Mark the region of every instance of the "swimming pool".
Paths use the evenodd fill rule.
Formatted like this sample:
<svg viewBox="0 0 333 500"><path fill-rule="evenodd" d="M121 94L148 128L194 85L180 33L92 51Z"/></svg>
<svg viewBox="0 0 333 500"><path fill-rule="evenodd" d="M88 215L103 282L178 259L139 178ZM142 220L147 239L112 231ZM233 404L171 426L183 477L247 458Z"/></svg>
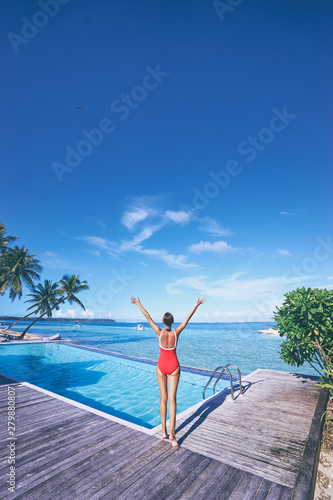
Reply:
<svg viewBox="0 0 333 500"><path fill-rule="evenodd" d="M159 391L155 372L157 366L152 363L129 359L123 356L103 353L93 350L56 343L37 343L33 344L13 344L0 346L0 371L19 380L29 382L37 386L109 414L147 428L152 428L160 423L159 408ZM202 400L202 392L208 380L208 375L182 371L177 396L177 415ZM218 383L217 391L229 386L228 381L222 380ZM206 392L206 398L212 394L211 390Z"/></svg>

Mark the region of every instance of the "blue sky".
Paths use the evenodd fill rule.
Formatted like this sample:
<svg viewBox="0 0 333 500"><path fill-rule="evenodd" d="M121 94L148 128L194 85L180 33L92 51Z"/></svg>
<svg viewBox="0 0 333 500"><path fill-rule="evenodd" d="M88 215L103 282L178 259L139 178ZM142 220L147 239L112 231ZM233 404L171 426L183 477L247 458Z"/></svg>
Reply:
<svg viewBox="0 0 333 500"><path fill-rule="evenodd" d="M1 129L1 219L9 234L19 236L18 243L37 253L43 267L42 279L58 280L65 274L79 274L91 287L79 297L88 308L85 313L68 305L58 313L66 316L111 317L117 320L143 320L137 308L130 304L130 297L135 294L158 322L167 309L173 313L177 322L183 319L200 295L208 299L195 316L195 321L269 321L275 306L282 303L284 293L300 286L333 288L333 247L331 197L332 178L330 137L332 109L332 2L323 1L263 1L215 2L199 0L126 1L88 0L4 0L0 7L2 72ZM21 301L10 302L7 292L1 299L1 314L24 314L27 289Z"/></svg>

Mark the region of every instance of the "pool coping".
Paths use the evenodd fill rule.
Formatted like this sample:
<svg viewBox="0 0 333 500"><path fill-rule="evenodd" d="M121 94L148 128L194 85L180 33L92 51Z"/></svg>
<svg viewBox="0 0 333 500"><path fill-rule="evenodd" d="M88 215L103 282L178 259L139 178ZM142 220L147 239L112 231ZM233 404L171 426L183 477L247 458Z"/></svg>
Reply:
<svg viewBox="0 0 333 500"><path fill-rule="evenodd" d="M89 412L100 416L108 420L114 421L120 424L138 431L143 432L149 435L153 435L160 431L162 426L160 424L152 428L148 428L132 422L120 418L71 399L48 390L35 385L29 382L24 381L8 375L0 371L0 376L6 377L6 378L11 380L15 383L28 387L60 400ZM230 388L226 387L220 391L203 400L202 400L178 414L176 418L177 420L186 416L194 412L205 402L205 403L224 393L230 393ZM230 401L232 401L230 394L226 394L226 401L230 396ZM236 395L235 400L237 399L238 395ZM167 423L170 422L168 418Z"/></svg>
<svg viewBox="0 0 333 500"><path fill-rule="evenodd" d="M44 393L87 411L98 415L109 420L111 420L131 428L145 433L149 435L154 435L162 430L162 423L152 428L145 427L135 423L107 413L53 392L35 385L29 382L12 377L0 372L0 375L10 378L16 382ZM60 340L46 340L26 341L30 343L53 343L60 344L104 354L116 357L153 365L157 366L157 361L100 349L70 343L69 345L64 338ZM193 405L176 416L176 421L189 415L194 413L203 404L209 402L218 396L225 394L225 401L234 403L240 395L239 384L233 386L235 394L233 401L231 396L230 385ZM209 376L213 375L213 370L208 370L180 365L181 371L188 372L194 374ZM247 374L241 374L242 377L248 377L263 369L259 368ZM238 375L232 374L232 378L238 379ZM230 379L227 374L221 378ZM11 344L19 344L22 342L11 342ZM168 418L167 424L170 422ZM307 377L316 378L312 376Z"/></svg>

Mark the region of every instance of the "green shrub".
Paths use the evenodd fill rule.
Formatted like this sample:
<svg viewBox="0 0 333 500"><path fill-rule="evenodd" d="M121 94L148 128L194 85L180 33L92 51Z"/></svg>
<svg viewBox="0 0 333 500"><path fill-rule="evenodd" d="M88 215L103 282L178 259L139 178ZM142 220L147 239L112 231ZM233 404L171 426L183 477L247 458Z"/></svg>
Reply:
<svg viewBox="0 0 333 500"><path fill-rule="evenodd" d="M285 294L285 299L281 307L274 312L274 319L278 322L277 329L281 337L287 337L281 344L280 356L284 361L290 365L295 365L300 366L307 362L322 376L324 385L333 387L333 362L332 358L333 350L333 290L304 288L304 287Z"/></svg>

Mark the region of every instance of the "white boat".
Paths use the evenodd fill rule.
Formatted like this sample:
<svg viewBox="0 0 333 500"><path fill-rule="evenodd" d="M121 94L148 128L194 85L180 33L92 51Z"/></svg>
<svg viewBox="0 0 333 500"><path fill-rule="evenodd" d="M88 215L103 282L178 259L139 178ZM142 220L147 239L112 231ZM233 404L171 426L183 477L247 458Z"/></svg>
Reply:
<svg viewBox="0 0 333 500"><path fill-rule="evenodd" d="M138 330L143 330L144 328L145 327L141 324L138 324L136 328Z"/></svg>
<svg viewBox="0 0 333 500"><path fill-rule="evenodd" d="M259 330L260 335L261 334L265 334L270 335L279 336L279 332L276 330L272 328L268 328L270 329Z"/></svg>
<svg viewBox="0 0 333 500"><path fill-rule="evenodd" d="M60 340L61 338L60 334L58 333L48 338L48 340Z"/></svg>

